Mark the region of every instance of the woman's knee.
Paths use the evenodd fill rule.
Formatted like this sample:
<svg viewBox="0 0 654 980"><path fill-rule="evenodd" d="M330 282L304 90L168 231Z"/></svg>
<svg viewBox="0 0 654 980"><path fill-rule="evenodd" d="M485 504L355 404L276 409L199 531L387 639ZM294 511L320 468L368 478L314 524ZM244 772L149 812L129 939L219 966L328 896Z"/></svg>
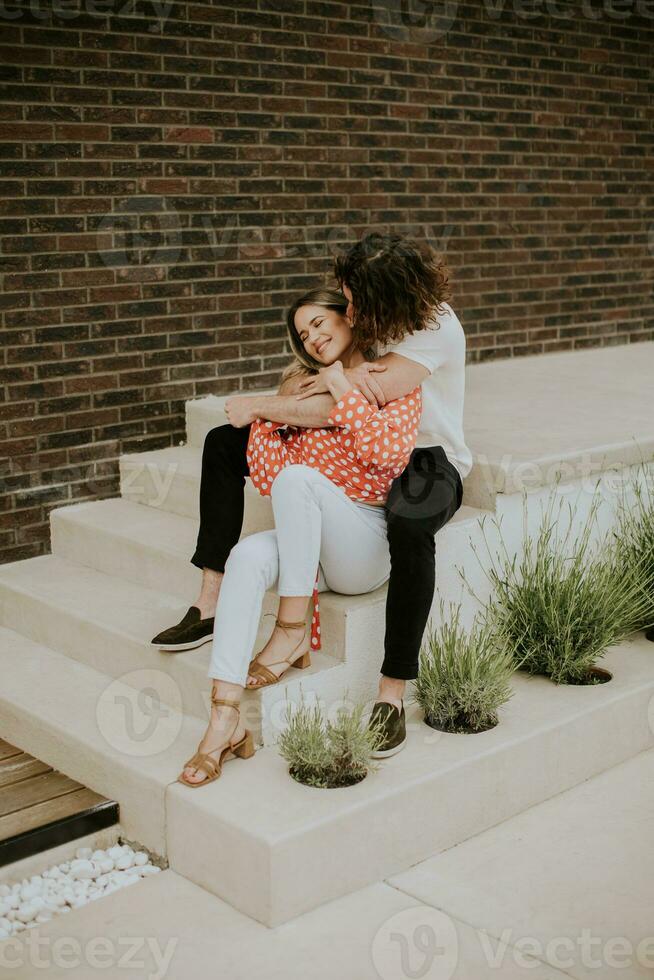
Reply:
<svg viewBox="0 0 654 980"><path fill-rule="evenodd" d="M225 565L225 574L236 574L256 577L270 568L271 573L278 557L275 531L266 531L244 537L232 548Z"/></svg>
<svg viewBox="0 0 654 980"><path fill-rule="evenodd" d="M313 484L315 471L313 468L305 464L292 464L280 470L275 479L272 485L271 494L273 498L293 490L305 488Z"/></svg>

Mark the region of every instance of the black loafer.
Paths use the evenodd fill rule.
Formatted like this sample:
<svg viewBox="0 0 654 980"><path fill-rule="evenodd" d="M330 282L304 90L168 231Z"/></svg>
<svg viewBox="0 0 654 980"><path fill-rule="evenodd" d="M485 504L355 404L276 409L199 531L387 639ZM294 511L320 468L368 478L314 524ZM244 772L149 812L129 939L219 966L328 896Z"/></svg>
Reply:
<svg viewBox="0 0 654 980"><path fill-rule="evenodd" d="M200 609L195 606L191 606L181 621L177 624L164 630L152 639L151 644L164 651L172 652L189 650L200 646L213 638L214 617L201 619Z"/></svg>
<svg viewBox="0 0 654 980"><path fill-rule="evenodd" d="M399 752L407 742L405 710L403 704L400 712L397 707L389 702L380 701L375 703L368 723L368 727L379 720L383 721L384 738L380 745L372 754L372 758L387 758Z"/></svg>

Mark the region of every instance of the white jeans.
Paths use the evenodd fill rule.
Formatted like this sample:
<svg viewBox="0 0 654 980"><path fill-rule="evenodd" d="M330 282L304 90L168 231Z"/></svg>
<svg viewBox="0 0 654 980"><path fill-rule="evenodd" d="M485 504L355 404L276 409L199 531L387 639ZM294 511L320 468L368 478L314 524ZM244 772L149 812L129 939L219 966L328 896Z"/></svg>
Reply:
<svg viewBox="0 0 654 980"><path fill-rule="evenodd" d="M271 496L276 529L246 536L233 548L226 563L215 617L212 653L208 676L244 686L258 630L265 591L274 587L280 596L311 596L319 571L318 591L330 590L345 594L361 594L374 590L386 581L391 571L384 507L352 501L344 491L316 469L303 464L295 464L282 469L273 483Z"/></svg>

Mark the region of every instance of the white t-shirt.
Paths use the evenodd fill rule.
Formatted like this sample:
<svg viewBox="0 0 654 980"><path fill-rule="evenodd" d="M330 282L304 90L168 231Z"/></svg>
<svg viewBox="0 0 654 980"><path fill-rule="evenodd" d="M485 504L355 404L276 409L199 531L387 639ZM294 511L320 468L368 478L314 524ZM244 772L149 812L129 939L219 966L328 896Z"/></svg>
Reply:
<svg viewBox="0 0 654 980"><path fill-rule="evenodd" d="M379 356L388 353L395 353L421 364L429 370L430 374L422 383L422 394L423 406L416 447L442 446L450 462L456 466L462 479L466 477L472 468L472 455L465 443L463 431L463 419L465 376L465 336L461 323L449 304L441 303L444 313L435 312L434 316L425 329L406 336L399 342L379 347Z"/></svg>

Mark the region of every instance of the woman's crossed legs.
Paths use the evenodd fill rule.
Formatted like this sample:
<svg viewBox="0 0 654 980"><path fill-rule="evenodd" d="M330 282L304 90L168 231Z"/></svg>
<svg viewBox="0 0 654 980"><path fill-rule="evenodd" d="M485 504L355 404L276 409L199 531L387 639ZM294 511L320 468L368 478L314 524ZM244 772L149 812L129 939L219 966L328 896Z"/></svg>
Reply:
<svg viewBox="0 0 654 980"><path fill-rule="evenodd" d="M240 701L248 676L248 669L258 629L264 595L268 589L275 588L280 597L279 620L299 621L305 618L320 561L319 592L327 589L346 594L360 594L374 590L386 581L391 570L384 508L362 507L316 469L300 464L287 467L279 473L272 487L272 504L276 529L247 536L232 548L226 563L216 611L209 677L213 678L213 694ZM211 721L199 748L201 752L208 752L240 739L245 731L239 717L229 706L212 705ZM277 627L257 660L263 664L272 664L290 654L301 640L301 631ZM206 777L203 771L188 766L184 775L189 781L200 782ZM281 665L268 667L279 677L287 667Z"/></svg>

